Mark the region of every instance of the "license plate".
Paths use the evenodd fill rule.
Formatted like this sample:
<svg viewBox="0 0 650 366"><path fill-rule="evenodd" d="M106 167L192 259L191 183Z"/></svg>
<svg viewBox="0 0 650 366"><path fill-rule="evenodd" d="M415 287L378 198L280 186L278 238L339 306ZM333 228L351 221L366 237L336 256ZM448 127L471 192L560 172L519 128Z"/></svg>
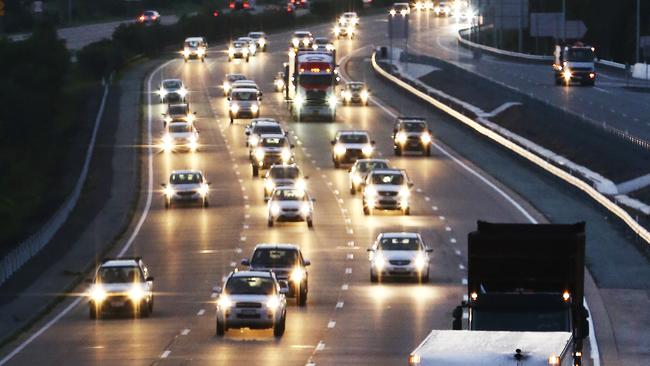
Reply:
<svg viewBox="0 0 650 366"><path fill-rule="evenodd" d="M257 311L253 309L244 309L240 311L241 314L252 315L258 314L257 313Z"/></svg>
<svg viewBox="0 0 650 366"><path fill-rule="evenodd" d="M113 307L123 307L125 303L124 301L111 301L110 304Z"/></svg>
<svg viewBox="0 0 650 366"><path fill-rule="evenodd" d="M399 272L405 272L406 270L406 268L403 268L397 267L393 269L394 271Z"/></svg>

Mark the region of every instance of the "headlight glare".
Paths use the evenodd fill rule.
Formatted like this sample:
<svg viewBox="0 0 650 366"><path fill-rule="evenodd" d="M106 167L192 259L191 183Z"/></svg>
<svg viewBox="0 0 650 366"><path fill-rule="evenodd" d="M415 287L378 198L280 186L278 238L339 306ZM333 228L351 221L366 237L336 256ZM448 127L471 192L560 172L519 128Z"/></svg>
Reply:
<svg viewBox="0 0 650 366"><path fill-rule="evenodd" d="M260 161L264 159L265 153L263 149L259 148L255 150L255 156L258 161Z"/></svg>
<svg viewBox="0 0 650 366"><path fill-rule="evenodd" d="M363 155L368 157L369 156L371 155L374 149L373 149L372 145L368 145L370 144L363 146L362 151Z"/></svg>
<svg viewBox="0 0 650 366"><path fill-rule="evenodd" d="M291 273L290 278L290 280L293 282L302 282L302 281L304 277L304 272L301 268L297 267L296 268L295 267Z"/></svg>
<svg viewBox="0 0 650 366"><path fill-rule="evenodd" d="M128 294L129 299L133 302L139 302L143 299L144 295L144 291L142 289L139 285L134 285L130 290Z"/></svg>
<svg viewBox="0 0 650 366"><path fill-rule="evenodd" d="M273 296L271 297L270 297L266 304L267 308L274 311L277 310L280 305L280 302L277 296Z"/></svg>
<svg viewBox="0 0 650 366"><path fill-rule="evenodd" d="M334 147L334 151L335 155L340 156L346 153L346 149L343 145L339 144L336 144Z"/></svg>
<svg viewBox="0 0 650 366"><path fill-rule="evenodd" d="M101 286L98 285L94 286L90 292L90 296L92 300L96 303L100 303L104 301L106 299L107 295L106 291L101 287Z"/></svg>

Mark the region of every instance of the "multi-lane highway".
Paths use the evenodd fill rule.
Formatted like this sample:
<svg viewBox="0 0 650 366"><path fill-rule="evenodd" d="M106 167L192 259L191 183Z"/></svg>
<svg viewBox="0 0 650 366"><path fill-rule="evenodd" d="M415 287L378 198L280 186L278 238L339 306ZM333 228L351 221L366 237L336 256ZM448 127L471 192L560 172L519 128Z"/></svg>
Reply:
<svg viewBox="0 0 650 366"><path fill-rule="evenodd" d="M332 365L349 364L397 365L405 363L406 357L431 329L450 329L452 311L464 294L466 236L478 219L507 222L543 221L525 202L450 150L441 141L435 141L432 157L393 157L390 135L397 111L375 97L369 107L339 107L336 123L291 123L281 94L273 92L273 77L287 59L288 32L270 36L269 52L253 57L249 63L226 62L225 46L213 46L205 63L176 58L161 63L145 82L148 103L145 107L144 143L151 142L150 153L143 157L142 205L131 241L121 244L114 254L143 257L155 278L156 303L152 317L144 319L113 317L95 321L89 320L86 301L69 301L54 310L50 318L55 318L31 341L5 359L7 365L168 364ZM290 301L285 335L275 339L270 331L230 330L223 339L215 336L215 296L211 290L259 243L292 243L300 245L310 261L310 298L304 309ZM279 224L269 229L261 179L252 177L245 140L243 119L230 126L226 102L220 87L224 74L239 71L257 82L265 93L260 115L279 119L290 133L299 165L308 177L307 190L316 199L313 229L302 223ZM411 217L388 213L364 217L359 196L349 195L347 170L332 167L330 140L338 129L366 129L377 142L376 155L389 158L394 166L406 169L415 184ZM429 285L405 282L370 284L366 248L382 231L418 231L434 250ZM196 124L201 134L201 149L195 153L161 153L156 145L162 133L161 113L165 110L154 93L161 79L181 77L190 91L189 100L198 117ZM210 208L196 206L165 208L159 187L173 169L200 168L212 183ZM358 39L336 41L343 76L365 80L371 71L364 64L374 44L384 43L384 16L362 19ZM331 24L311 28L315 35L330 34ZM432 121L441 117L428 113L426 117ZM396 95L394 91L381 91L384 96Z"/></svg>

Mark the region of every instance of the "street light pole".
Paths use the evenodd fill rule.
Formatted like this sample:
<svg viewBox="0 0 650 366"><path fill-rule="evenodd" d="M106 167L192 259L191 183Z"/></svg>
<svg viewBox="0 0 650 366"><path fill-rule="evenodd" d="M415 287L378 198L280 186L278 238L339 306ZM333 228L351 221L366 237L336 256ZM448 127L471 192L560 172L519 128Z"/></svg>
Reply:
<svg viewBox="0 0 650 366"><path fill-rule="evenodd" d="M640 0L637 0L636 3L636 59L635 57L636 63L640 63L640 10Z"/></svg>

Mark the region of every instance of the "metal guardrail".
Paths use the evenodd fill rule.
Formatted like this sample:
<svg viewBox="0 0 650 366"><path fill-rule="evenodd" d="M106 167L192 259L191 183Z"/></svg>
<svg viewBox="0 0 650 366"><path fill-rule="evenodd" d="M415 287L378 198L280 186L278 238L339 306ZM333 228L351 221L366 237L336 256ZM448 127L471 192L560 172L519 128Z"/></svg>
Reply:
<svg viewBox="0 0 650 366"><path fill-rule="evenodd" d="M4 257L0 261L0 286L5 282L26 263L46 246L66 221L74 208L77 204L87 176L95 145L96 138L102 117L112 76L106 83L105 81L104 92L96 118L91 137L82 169L75 185L72 191L61 206L42 227L28 238L19 244Z"/></svg>
<svg viewBox="0 0 650 366"><path fill-rule="evenodd" d="M579 178L574 176L568 172L544 159L498 133L486 127L475 121L458 111L446 105L424 92L419 90L400 78L391 74L378 65L376 61L376 53L373 53L371 60L373 69L384 78L446 113L457 120L481 134L541 168L551 174L581 190L621 220L643 240L650 245L650 232L636 221L625 209L613 202L606 196L598 191L587 182Z"/></svg>

